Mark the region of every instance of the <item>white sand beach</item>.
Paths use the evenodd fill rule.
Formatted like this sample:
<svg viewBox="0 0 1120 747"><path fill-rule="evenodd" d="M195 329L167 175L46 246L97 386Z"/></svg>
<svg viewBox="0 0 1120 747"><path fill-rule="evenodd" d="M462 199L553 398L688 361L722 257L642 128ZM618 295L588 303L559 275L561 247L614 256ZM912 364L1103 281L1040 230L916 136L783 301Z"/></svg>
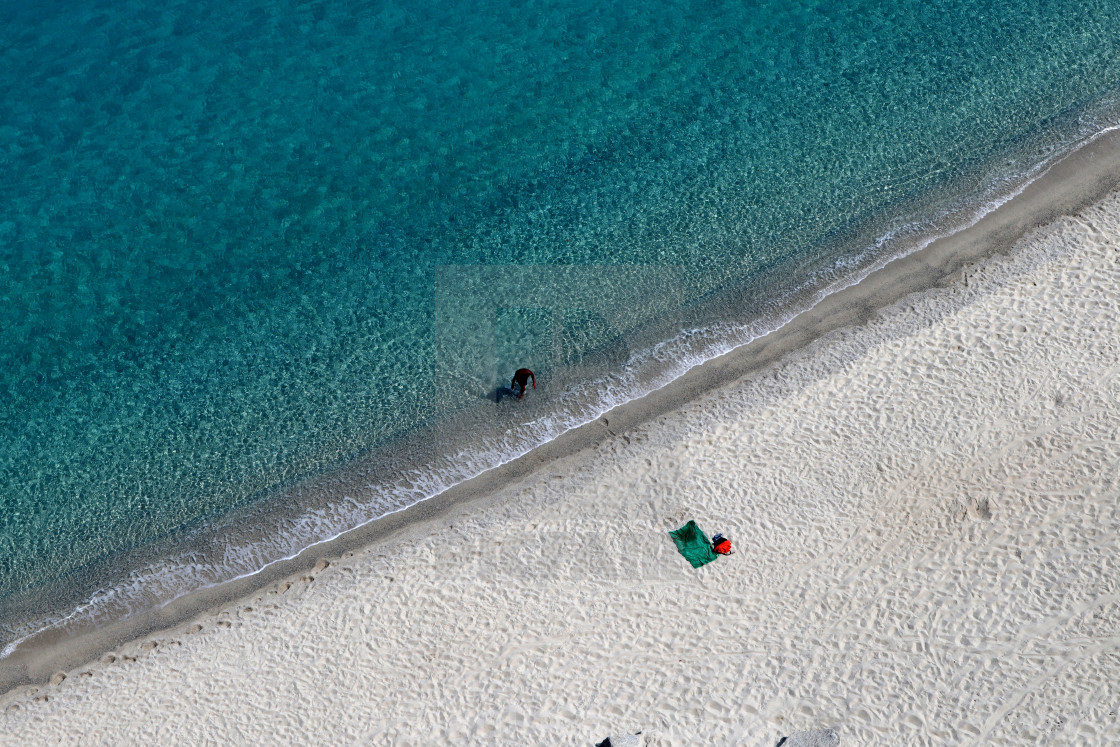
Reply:
<svg viewBox="0 0 1120 747"><path fill-rule="evenodd" d="M861 324L827 334L766 369L705 393L687 405L559 459L495 491L413 524L366 548L323 558L315 570L125 646L39 685L18 687L0 698L0 742L7 744L593 744L607 736L641 732L647 745L766 745L802 730L834 729L840 744L1109 744L1120 740L1120 193L1094 206L1030 232L1011 252L965 268L953 283L908 297ZM694 571L666 534L690 519L733 540L735 553Z"/></svg>

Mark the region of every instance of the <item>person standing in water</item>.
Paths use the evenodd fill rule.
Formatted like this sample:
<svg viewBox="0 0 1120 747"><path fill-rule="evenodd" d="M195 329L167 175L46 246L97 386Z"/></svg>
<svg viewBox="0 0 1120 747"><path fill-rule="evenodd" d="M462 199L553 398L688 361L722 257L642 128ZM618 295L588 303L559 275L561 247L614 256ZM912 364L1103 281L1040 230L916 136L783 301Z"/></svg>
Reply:
<svg viewBox="0 0 1120 747"><path fill-rule="evenodd" d="M522 399L526 391L528 381L532 378L532 386L535 390L535 376L533 372L526 368L521 368L516 371L511 381L511 390L515 390L519 386L521 391L518 395L518 399Z"/></svg>

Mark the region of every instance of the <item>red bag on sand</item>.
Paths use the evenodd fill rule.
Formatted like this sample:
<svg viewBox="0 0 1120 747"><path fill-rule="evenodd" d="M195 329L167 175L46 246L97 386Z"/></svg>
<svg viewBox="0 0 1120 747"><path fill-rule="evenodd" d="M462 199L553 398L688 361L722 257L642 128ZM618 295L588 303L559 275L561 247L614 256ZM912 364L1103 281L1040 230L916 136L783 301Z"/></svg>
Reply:
<svg viewBox="0 0 1120 747"><path fill-rule="evenodd" d="M714 545L713 548L716 553L723 554L731 554L731 542L725 538L723 538Z"/></svg>

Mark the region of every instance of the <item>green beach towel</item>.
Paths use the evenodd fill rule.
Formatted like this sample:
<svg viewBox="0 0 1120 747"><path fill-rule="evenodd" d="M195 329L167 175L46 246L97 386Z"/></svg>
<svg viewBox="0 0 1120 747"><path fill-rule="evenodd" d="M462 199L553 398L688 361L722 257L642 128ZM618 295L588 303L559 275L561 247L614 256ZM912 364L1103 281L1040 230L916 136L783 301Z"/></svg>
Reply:
<svg viewBox="0 0 1120 747"><path fill-rule="evenodd" d="M719 556L714 552L708 538L700 529L693 519L677 530L669 532L681 554L689 561L694 568L700 567L714 560Z"/></svg>

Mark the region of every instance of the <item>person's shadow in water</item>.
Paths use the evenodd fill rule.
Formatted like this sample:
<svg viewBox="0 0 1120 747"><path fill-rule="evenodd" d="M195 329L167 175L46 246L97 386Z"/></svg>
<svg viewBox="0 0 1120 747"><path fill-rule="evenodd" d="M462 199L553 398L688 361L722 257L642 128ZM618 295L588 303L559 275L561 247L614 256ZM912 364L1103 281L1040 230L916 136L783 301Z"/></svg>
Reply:
<svg viewBox="0 0 1120 747"><path fill-rule="evenodd" d="M510 397L517 398L518 394L508 386L503 385L497 387L494 393L494 401L500 404L503 397Z"/></svg>

